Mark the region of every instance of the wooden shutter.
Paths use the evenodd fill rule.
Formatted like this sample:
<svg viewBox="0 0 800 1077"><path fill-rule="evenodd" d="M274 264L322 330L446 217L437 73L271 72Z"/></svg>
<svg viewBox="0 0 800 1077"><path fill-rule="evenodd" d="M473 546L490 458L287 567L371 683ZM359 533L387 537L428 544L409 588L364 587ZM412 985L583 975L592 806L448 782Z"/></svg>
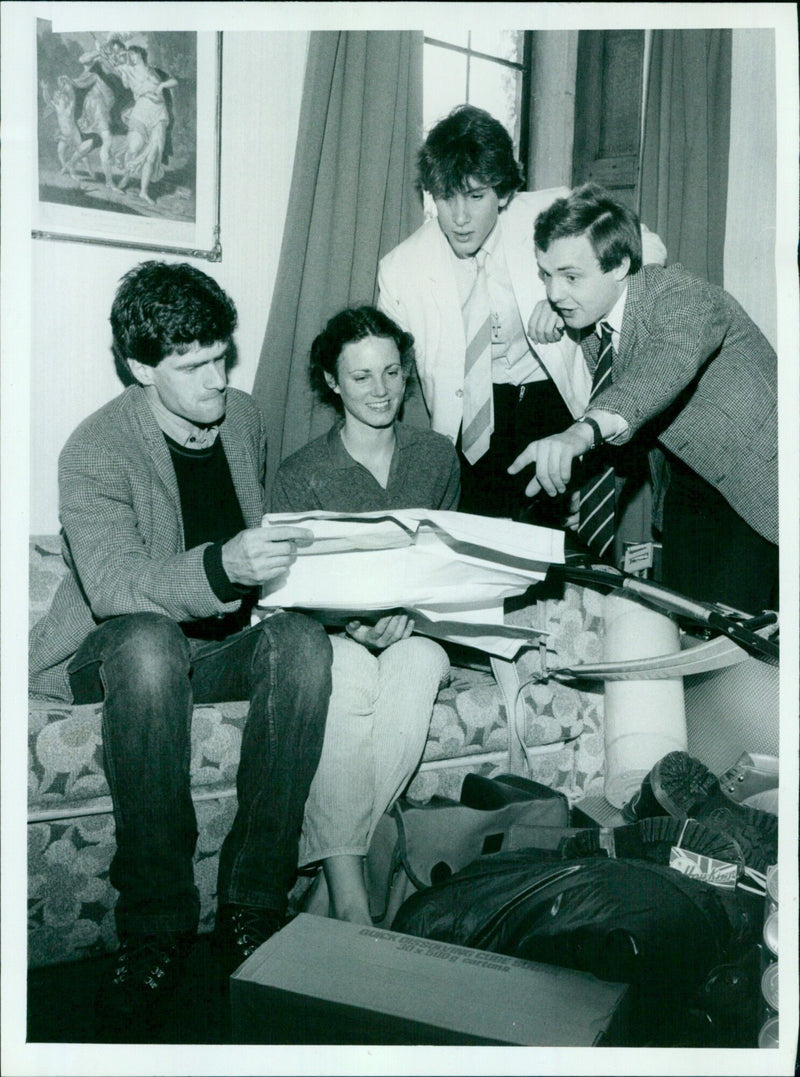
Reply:
<svg viewBox="0 0 800 1077"><path fill-rule="evenodd" d="M575 129L573 155L573 181L575 185L590 181L600 183L627 205L635 208L638 188L644 37L644 30L618 30L614 31L581 31L579 35L575 103Z"/></svg>

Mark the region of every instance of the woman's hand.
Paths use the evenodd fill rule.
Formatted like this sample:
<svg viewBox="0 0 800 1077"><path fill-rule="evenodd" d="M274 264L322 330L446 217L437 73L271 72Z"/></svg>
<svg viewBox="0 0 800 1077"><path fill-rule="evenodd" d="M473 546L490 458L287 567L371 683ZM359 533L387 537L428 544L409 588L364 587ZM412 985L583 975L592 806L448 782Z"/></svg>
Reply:
<svg viewBox="0 0 800 1077"><path fill-rule="evenodd" d="M393 614L381 618L373 625L366 625L356 619L347 623L346 628L347 634L360 643L368 647L376 649L383 649L411 635L414 628L414 620L405 614Z"/></svg>

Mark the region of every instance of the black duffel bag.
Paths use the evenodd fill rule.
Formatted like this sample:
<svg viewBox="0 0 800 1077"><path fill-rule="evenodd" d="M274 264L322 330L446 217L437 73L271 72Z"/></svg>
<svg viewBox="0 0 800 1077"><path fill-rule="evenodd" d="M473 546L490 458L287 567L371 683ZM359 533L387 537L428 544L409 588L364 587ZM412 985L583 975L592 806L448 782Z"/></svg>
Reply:
<svg viewBox="0 0 800 1077"><path fill-rule="evenodd" d="M667 982L697 984L732 950L753 936L755 917L738 895L684 875L664 864L641 860L600 858L560 859L558 852L530 849L483 857L439 885L417 893L404 902L391 925L395 931L589 972L603 979L628 983Z"/></svg>

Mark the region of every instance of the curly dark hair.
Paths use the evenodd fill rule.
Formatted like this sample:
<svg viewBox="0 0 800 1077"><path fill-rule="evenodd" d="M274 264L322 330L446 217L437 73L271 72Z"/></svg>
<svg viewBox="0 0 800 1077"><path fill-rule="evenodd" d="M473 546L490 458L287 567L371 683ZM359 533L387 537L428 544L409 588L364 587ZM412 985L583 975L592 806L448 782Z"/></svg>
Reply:
<svg viewBox="0 0 800 1077"><path fill-rule="evenodd" d="M535 246L544 252L554 240L578 236L585 233L591 244L602 271L606 273L620 265L626 256L630 259L630 275L637 273L642 265L641 227L637 215L598 184L588 183L574 189L567 197L558 199L538 215L534 229Z"/></svg>
<svg viewBox="0 0 800 1077"><path fill-rule="evenodd" d="M212 278L190 264L149 261L137 265L122 278L112 305L110 319L113 336L113 350L118 369L127 367L127 359L133 359L150 366L156 366L171 353L185 354L197 342L202 348L231 338L238 321L236 309L232 300Z"/></svg>
<svg viewBox="0 0 800 1077"><path fill-rule="evenodd" d="M388 316L373 306L365 305L342 310L330 319L323 330L315 339L311 348L309 371L311 385L322 401L335 407L340 413L343 409L341 397L331 389L324 375L329 374L338 383L338 360L345 346L369 337L391 338L397 346L403 371L408 377L414 366L413 349L414 339L411 334L404 331Z"/></svg>
<svg viewBox="0 0 800 1077"><path fill-rule="evenodd" d="M521 167L515 158L512 140L504 126L489 113L472 105L462 103L432 128L418 154L418 186L436 198L450 198L453 194L467 192L470 178L476 180L481 184L493 188L498 198L509 196L523 185L523 176Z"/></svg>

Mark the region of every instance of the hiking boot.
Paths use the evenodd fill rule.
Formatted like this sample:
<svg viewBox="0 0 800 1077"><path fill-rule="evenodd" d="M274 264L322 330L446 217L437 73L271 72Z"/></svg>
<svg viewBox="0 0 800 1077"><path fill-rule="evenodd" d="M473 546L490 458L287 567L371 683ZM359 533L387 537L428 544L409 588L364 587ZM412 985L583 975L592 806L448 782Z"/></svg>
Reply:
<svg viewBox="0 0 800 1077"><path fill-rule="evenodd" d="M778 809L778 759L770 756L744 752L732 767L719 777L720 788L726 796L738 803L776 814Z"/></svg>
<svg viewBox="0 0 800 1077"><path fill-rule="evenodd" d="M742 804L738 804L724 793L716 776L700 761L683 752L675 751L664 756L651 770L649 778L653 794L662 807L672 816L678 818L691 817L711 829L725 832L737 841L742 850L747 866L763 872L768 866L777 862L777 849L778 823L777 816Z"/></svg>
<svg viewBox="0 0 800 1077"><path fill-rule="evenodd" d="M241 904L230 903L220 907L217 914L214 935L214 947L222 974L226 979L265 942L286 924L285 916L276 910Z"/></svg>
<svg viewBox="0 0 800 1077"><path fill-rule="evenodd" d="M679 847L692 853L737 865L737 876L744 869L744 856L737 842L727 834L719 832L691 819L677 819L665 815L643 820L635 824L613 828L593 828L579 831L562 839L558 853L565 859L599 856L642 860L669 865L672 848Z"/></svg>
<svg viewBox="0 0 800 1077"><path fill-rule="evenodd" d="M101 984L96 1001L96 1016L99 1040L135 1040L145 1033L159 1006L178 984L190 950L196 937L195 932L124 936L116 956L110 983Z"/></svg>
<svg viewBox="0 0 800 1077"><path fill-rule="evenodd" d="M744 752L735 763L718 779L720 790L732 801L777 815L778 809L778 761L775 757ZM658 815L666 814L667 809L660 804L652 789L652 770L645 778L634 796L621 810L628 823Z"/></svg>

